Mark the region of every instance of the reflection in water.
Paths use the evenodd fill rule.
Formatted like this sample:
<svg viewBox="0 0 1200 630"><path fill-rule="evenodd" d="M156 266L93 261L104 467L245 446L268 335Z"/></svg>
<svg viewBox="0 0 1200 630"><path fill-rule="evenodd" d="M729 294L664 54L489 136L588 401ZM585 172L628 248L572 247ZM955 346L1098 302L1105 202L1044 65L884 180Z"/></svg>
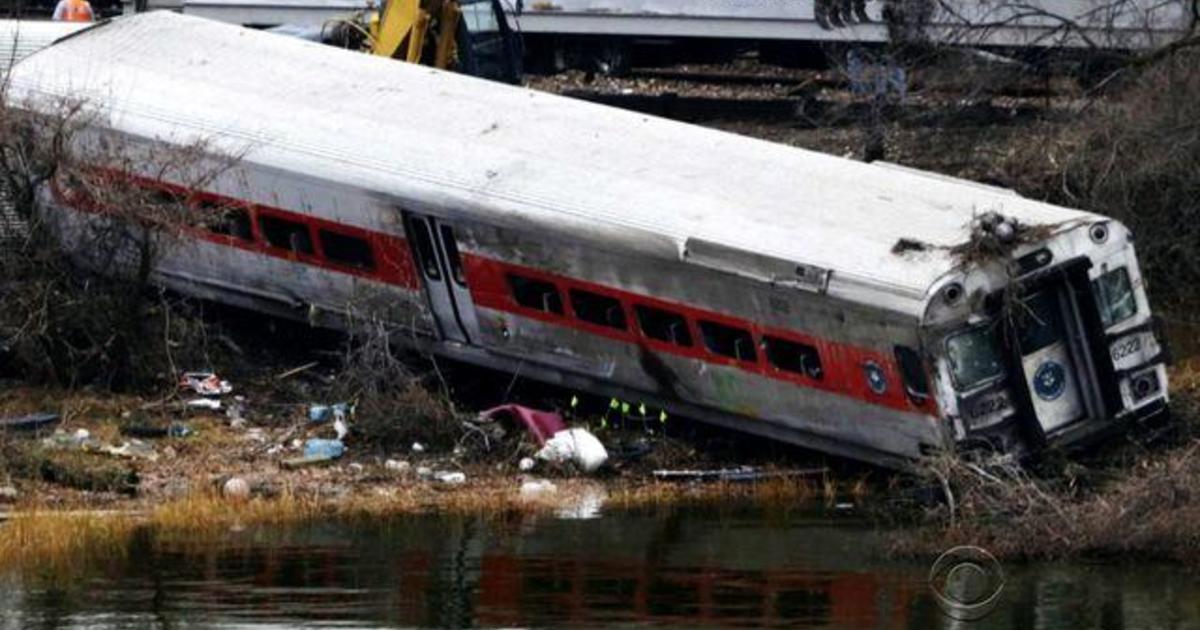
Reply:
<svg viewBox="0 0 1200 630"><path fill-rule="evenodd" d="M1197 626L1200 622L1200 581L1177 568L1064 565L1012 568L1002 607L982 622L958 624L942 616L925 588L926 564L884 561L880 535L862 524L790 513L668 510L645 513L611 513L590 521L521 518L512 522L428 517L355 525L329 523L298 528L249 530L231 534L225 546L196 549L187 542L144 533L131 542L128 555L62 586L49 588L35 580L0 582L0 628L236 626L290 627L296 624L370 626L656 626L800 626L846 628L1125 628Z"/></svg>

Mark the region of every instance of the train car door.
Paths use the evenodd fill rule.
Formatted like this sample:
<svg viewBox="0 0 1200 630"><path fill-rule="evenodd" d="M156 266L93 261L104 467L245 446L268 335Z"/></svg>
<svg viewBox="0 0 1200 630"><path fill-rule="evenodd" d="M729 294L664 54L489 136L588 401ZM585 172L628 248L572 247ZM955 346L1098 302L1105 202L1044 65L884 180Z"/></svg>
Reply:
<svg viewBox="0 0 1200 630"><path fill-rule="evenodd" d="M1060 290L1046 290L1026 298L1019 328L1019 338L1023 370L1037 418L1044 431L1048 432L1081 418L1086 411L1076 367L1067 338L1064 298Z"/></svg>
<svg viewBox="0 0 1200 630"><path fill-rule="evenodd" d="M405 221L415 259L420 270L434 316L443 339L463 343L470 343L479 335L475 309L463 268L454 227L434 217L406 212Z"/></svg>

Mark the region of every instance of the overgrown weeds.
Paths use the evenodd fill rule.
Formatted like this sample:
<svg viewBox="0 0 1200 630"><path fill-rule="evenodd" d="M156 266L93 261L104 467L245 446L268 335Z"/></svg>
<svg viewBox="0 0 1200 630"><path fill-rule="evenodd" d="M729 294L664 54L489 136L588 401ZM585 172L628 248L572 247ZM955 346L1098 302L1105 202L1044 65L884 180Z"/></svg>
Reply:
<svg viewBox="0 0 1200 630"><path fill-rule="evenodd" d="M188 191L211 181L236 163L236 157L221 157L202 142L182 147L138 147L127 141L100 137L94 115L80 102L12 104L0 88L0 196L10 204L0 228L5 247L0 257L0 368L6 376L69 387L90 385L119 390L140 389L172 379L176 361L194 362L206 358L205 331L195 306L159 291L153 280L155 266L185 231L205 226L217 212L136 182L133 174L176 183ZM63 204L76 208L72 214L60 211Z"/></svg>
<svg viewBox="0 0 1200 630"><path fill-rule="evenodd" d="M1123 455L1112 448L1087 460L1077 460L1032 471L1009 459L945 456L927 461L922 473L928 484L942 496L938 505L924 513L925 526L898 534L896 550L901 553L938 552L956 544L981 545L998 556L1026 558L1127 555L1186 561L1200 559L1200 531L1193 526L1200 513L1200 438L1196 433L1200 418L1197 412L1200 395L1195 371L1179 370L1175 392L1175 413L1181 435L1175 446L1155 449L1136 449Z"/></svg>
<svg viewBox="0 0 1200 630"><path fill-rule="evenodd" d="M1130 68L1109 85L1104 95L1093 100L1063 130L1046 141L1023 144L1010 151L1005 167L1007 181L1028 195L1111 216L1127 224L1137 237L1138 253L1156 305L1175 308L1195 306L1200 267L1195 244L1200 243L1200 178L1195 177L1200 165L1200 104L1194 96L1200 92L1200 52L1187 51L1169 55L1146 67Z"/></svg>
<svg viewBox="0 0 1200 630"><path fill-rule="evenodd" d="M401 349L394 347L394 330L377 318L356 323L346 341L346 347L332 393L333 398L352 402L355 408L354 429L356 437L366 444L385 452L408 448L414 441L440 448L452 447L462 433L461 421L448 394L436 392L442 383L435 363L431 363L430 373L423 378L413 371L417 362L403 360Z"/></svg>

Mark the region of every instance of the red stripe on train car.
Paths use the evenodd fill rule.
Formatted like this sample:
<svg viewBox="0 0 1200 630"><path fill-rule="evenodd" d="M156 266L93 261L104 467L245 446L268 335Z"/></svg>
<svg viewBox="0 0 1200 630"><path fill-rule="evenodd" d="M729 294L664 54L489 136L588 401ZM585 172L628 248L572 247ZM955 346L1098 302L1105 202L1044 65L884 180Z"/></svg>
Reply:
<svg viewBox="0 0 1200 630"><path fill-rule="evenodd" d="M405 238L335 222L309 215L208 192L194 191L185 187L131 174L106 170L104 174L146 189L167 192L186 198L190 204L210 203L222 208L245 210L249 215L252 234L251 239L215 233L201 228L185 227L182 232L193 238L258 254L305 264L328 270L373 280L415 291L421 288L411 250ZM305 225L315 254L303 254L270 245L260 231L258 216L270 216ZM361 239L369 244L375 264L373 270L334 262L324 255L322 240L318 236L320 230ZM56 179L51 181L51 190L57 202L70 208L95 214L104 214L106 210L83 191L66 191Z"/></svg>
<svg viewBox="0 0 1200 630"><path fill-rule="evenodd" d="M906 395L899 369L890 353L880 352L759 324L680 303L663 300L528 267L463 253L463 265L475 304L507 312L671 354L734 367L758 375L806 387L845 395L868 403L900 410L936 414L936 404L931 396L919 405ZM221 206L245 208L250 215L253 239L247 240L194 227L184 230L195 239L370 279L412 290L421 289L412 252L405 238L351 226L308 215L207 192L197 192L177 185L114 170L104 173L146 188L161 190L187 197L191 203L209 202ZM817 348L825 377L815 379L770 365L761 346L765 335ZM706 348L698 323L703 320L750 331L756 345L754 362L715 354ZM684 316L693 345L686 347L644 336L633 306L640 305L672 311ZM371 271L337 263L324 258L317 232L322 230L359 238L370 243L377 267ZM591 323L578 318L568 294L572 287L619 300L627 324L624 330ZM509 272L555 284L563 301L564 315L524 307L516 302L506 277ZM306 255L271 246L260 232L259 215L276 217L307 225L315 254ZM57 201L78 210L101 214L106 210L80 191L63 191L57 180L52 180L51 189ZM865 371L870 363L884 372L888 385L882 394L869 387Z"/></svg>
<svg viewBox="0 0 1200 630"><path fill-rule="evenodd" d="M841 394L872 404L899 410L936 414L936 406L931 396L918 405L906 394L898 366L891 354L780 329L679 303L644 296L631 292L476 255L463 253L464 268L474 302L480 306L506 312L632 344L643 344L656 351L735 367L764 377L786 381L801 386ZM767 359L760 343L765 335L812 346L818 350L824 371L823 379L815 379L775 367ZM701 319L750 331L756 343L756 361L741 360L716 354L706 349L698 324ZM644 337L633 305L644 305L671 311L685 316L693 343L687 347ZM579 289L620 300L627 324L623 330L582 321L576 315L569 294L570 289ZM564 309L562 315L523 306L516 302L507 278L510 273L551 283L559 290ZM877 365L886 377L887 386L883 394L872 390L867 381L867 366L871 364Z"/></svg>

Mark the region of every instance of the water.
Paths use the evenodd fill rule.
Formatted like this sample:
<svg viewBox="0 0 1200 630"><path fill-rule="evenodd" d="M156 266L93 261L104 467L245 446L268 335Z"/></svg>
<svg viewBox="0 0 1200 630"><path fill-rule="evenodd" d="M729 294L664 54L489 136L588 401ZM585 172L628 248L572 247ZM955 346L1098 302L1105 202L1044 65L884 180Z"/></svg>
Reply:
<svg viewBox="0 0 1200 630"><path fill-rule="evenodd" d="M253 529L229 534L224 544L199 548L145 531L130 542L128 555L68 579L9 578L0 583L0 628L231 628L469 626L707 627L936 628L1200 628L1200 578L1182 567L1169 565L1053 564L1005 567L1007 579L998 608L981 622L959 623L943 615L927 587L928 561L890 561L883 554L883 533L859 521L801 512L676 509L650 512L611 513L586 521L524 516L501 520L424 517L353 525L330 523L283 529Z"/></svg>

